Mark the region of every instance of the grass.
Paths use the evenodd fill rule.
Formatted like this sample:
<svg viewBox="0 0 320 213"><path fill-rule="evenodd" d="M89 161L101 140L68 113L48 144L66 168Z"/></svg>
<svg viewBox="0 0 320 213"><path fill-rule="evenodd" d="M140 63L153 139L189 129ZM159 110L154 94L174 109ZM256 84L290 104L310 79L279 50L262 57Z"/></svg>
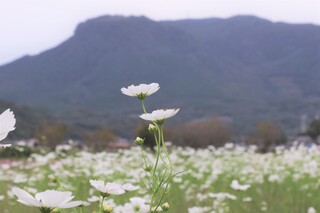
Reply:
<svg viewBox="0 0 320 213"><path fill-rule="evenodd" d="M175 172L185 171L175 177L171 186L171 190L166 201L170 204L170 213L187 212L190 207L208 207L207 213L216 210L220 212L241 213L255 213L259 212L278 213L304 213L310 206L320 211L320 185L319 174L320 152L316 150L310 150L301 147L293 150L282 150L276 154L259 154L249 150L233 149L207 149L201 150L174 148L171 151L171 155L174 160ZM90 197L100 195L89 184L89 179L99 179L107 181L123 183L130 182L136 185L140 185L140 190L121 196L112 196L111 198L118 206L129 202L130 197L143 197L148 199L146 190L144 190L142 182L144 174L140 157L137 149L133 148L129 150L121 150L116 153L94 153L80 152L73 154L52 152L44 156L36 155L28 159L18 161L9 167L2 165L0 169L0 195L4 195L4 199L0 201L1 212L6 213L16 212L31 213L36 212L35 208L26 206L17 202L15 197L10 194L11 187L16 186L29 190L43 191L47 189L52 189L72 191L75 196L75 200L86 200ZM238 180L242 184L250 184L250 188L246 191L236 190L230 187L231 180ZM84 207L81 211L91 213L97 209L98 202L87 203L91 204ZM214 194L227 193L235 196L235 199L223 198L213 198ZM61 210L61 213L76 212L75 210ZM148 155L149 159L154 156Z"/></svg>

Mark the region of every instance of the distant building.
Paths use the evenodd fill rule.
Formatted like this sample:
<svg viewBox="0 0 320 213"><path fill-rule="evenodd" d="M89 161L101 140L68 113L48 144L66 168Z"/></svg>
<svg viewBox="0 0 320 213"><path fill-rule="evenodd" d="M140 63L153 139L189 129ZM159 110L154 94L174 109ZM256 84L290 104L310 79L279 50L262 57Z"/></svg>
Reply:
<svg viewBox="0 0 320 213"><path fill-rule="evenodd" d="M293 145L298 146L302 145L305 146L312 146L310 145L314 144L314 143L313 139L310 136L304 135L300 136L299 136L295 138L288 143L289 146L295 146Z"/></svg>
<svg viewBox="0 0 320 213"><path fill-rule="evenodd" d="M115 140L116 141L110 144L109 145L110 148L115 149L126 149L130 148L131 144L129 140L123 138L119 138Z"/></svg>

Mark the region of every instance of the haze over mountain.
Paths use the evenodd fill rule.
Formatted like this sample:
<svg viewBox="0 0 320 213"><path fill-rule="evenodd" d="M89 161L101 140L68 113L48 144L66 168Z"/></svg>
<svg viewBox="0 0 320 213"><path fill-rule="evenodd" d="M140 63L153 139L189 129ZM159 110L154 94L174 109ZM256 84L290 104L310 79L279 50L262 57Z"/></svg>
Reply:
<svg viewBox="0 0 320 213"><path fill-rule="evenodd" d="M216 115L229 118L237 129L244 131L249 130L259 120L274 120L290 131L295 130L299 127L300 117L303 113L316 114L320 108L320 26L306 24L302 25L275 23L252 16L238 16L227 19L211 19L156 22L143 17L102 16L80 24L72 37L57 47L35 56L27 56L9 64L0 67L0 98L47 109L53 113L59 115L69 122L86 125L102 124L114 128L124 128L131 122L140 120L134 117L140 113L140 103L121 94L120 88L133 84L158 82L162 88L147 100L149 110L161 107L181 107L181 113L174 119L188 120Z"/></svg>

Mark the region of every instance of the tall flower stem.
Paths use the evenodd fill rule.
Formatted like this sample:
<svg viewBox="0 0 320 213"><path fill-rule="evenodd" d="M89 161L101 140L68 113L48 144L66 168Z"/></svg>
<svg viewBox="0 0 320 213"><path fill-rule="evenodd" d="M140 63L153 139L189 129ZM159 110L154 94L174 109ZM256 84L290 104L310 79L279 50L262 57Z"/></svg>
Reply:
<svg viewBox="0 0 320 213"><path fill-rule="evenodd" d="M144 153L142 146L140 146L141 154L143 159L146 166L148 165L145 154Z"/></svg>
<svg viewBox="0 0 320 213"><path fill-rule="evenodd" d="M157 127L158 131L158 139L156 133L154 133L156 143L157 147L157 157L153 172L153 177L154 177L158 163L159 158L160 156L163 161L164 161L161 155L161 149L160 144L161 138L160 129L158 125L154 122L151 122ZM142 108L144 113L147 113L144 103L144 100L141 100ZM144 159L145 159L144 154L142 149L141 147L141 151ZM146 164L146 159L145 162Z"/></svg>
<svg viewBox="0 0 320 213"><path fill-rule="evenodd" d="M159 142L156 134L154 132L154 137L157 145L159 143L160 148L161 146L160 142ZM160 150L160 155L159 153L160 158L164 164L165 163L166 163L164 159L163 158L161 151Z"/></svg>
<svg viewBox="0 0 320 213"><path fill-rule="evenodd" d="M153 176L155 175L158 163L161 150L160 144L161 140L161 134L160 129L157 125L158 129L158 141L156 137L155 136L156 140L157 150L157 155L155 164L153 172Z"/></svg>
<svg viewBox="0 0 320 213"><path fill-rule="evenodd" d="M153 132L157 148L156 159L156 160L152 169L151 174L151 178L152 182L151 187L152 187L151 191L152 193L150 205L150 212L155 211L159 208L168 190L172 177L172 163L168 152L165 144L164 137L163 127L162 123L157 123L154 121L151 122L157 127L157 132L155 131ZM159 163L159 158L161 158L161 159L166 166L169 164L169 176L159 182L157 175L157 170ZM140 147L142 155L143 158L146 165L147 165L147 163L145 155L142 147ZM141 100L141 103L143 111L146 115L147 112L144 104L144 100ZM162 156L162 149L167 159L168 163L164 159ZM165 188L163 192L161 188L165 183ZM159 191L160 193L159 197L160 196L159 200L156 201ZM155 209L151 209L154 207L155 205ZM163 147L161 150L161 146Z"/></svg>
<svg viewBox="0 0 320 213"><path fill-rule="evenodd" d="M156 173L158 165L159 158L161 155L161 144L160 146L161 140L161 134L159 126L154 122L152 123L157 127L158 137L157 136L156 132L154 132L155 141L157 146L156 161L153 167L153 170L151 174L151 178L153 182L152 186L155 186L154 183L157 185L155 190L153 189L152 188L152 193L150 205L150 212L151 212L154 201L158 188L156 176ZM141 102L142 108L144 113L147 113L144 103L144 100L141 100ZM147 165L144 153L142 147L140 147L142 155L143 158L146 165Z"/></svg>
<svg viewBox="0 0 320 213"><path fill-rule="evenodd" d="M159 158L161 155L161 148L160 144L161 140L161 134L159 126L157 124L158 139L156 133L154 133L156 143L157 147L156 161L154 167L153 166L152 179L155 184L156 182L156 190L152 191L153 194L152 195L150 207L150 211L151 211L153 204L155 196L157 193L158 187L159 187L157 182L156 173L158 165L159 159Z"/></svg>
<svg viewBox="0 0 320 213"><path fill-rule="evenodd" d="M169 186L172 178L172 173L173 171L172 166L172 162L171 160L165 144L164 139L163 131L163 127L161 125L160 129L161 135L161 140L163 148L164 151L169 163L169 168L170 170L167 182L165 188L165 189L162 194L158 204L155 209L155 211L158 209L161 204L162 201L164 197L167 192Z"/></svg>

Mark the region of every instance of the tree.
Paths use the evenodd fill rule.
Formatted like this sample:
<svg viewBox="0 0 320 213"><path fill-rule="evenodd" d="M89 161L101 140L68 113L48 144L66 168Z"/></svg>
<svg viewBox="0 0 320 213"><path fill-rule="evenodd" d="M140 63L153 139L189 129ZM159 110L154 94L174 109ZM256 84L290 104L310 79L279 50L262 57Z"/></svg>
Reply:
<svg viewBox="0 0 320 213"><path fill-rule="evenodd" d="M306 134L312 138L314 140L316 140L320 135L320 119L319 119L312 121L308 128L307 129Z"/></svg>
<svg viewBox="0 0 320 213"><path fill-rule="evenodd" d="M271 148L274 146L278 145L283 144L286 142L286 137L284 133L278 125L272 122L266 121L262 121L257 124L254 132L249 135L248 140L250 144L254 144L258 146L261 152L266 152Z"/></svg>
<svg viewBox="0 0 320 213"><path fill-rule="evenodd" d="M50 124L46 123L41 126L35 132L35 137L43 144L52 148L61 143L65 139L68 134L69 130L68 126L64 124Z"/></svg>
<svg viewBox="0 0 320 213"><path fill-rule="evenodd" d="M87 132L84 137L84 140L88 146L89 147L95 149L93 150L98 150L100 151L108 147L109 144L115 140L115 135L109 130L105 128L100 128L102 129L94 130L96 131Z"/></svg>
<svg viewBox="0 0 320 213"><path fill-rule="evenodd" d="M232 129L230 125L225 121L217 117L213 117L213 118L206 120L188 122L188 123L181 125L175 128L171 128L168 135L168 139L173 141L173 142L182 146L189 146L198 148L205 147L209 145L213 145L217 147L222 146L231 139L232 135Z"/></svg>

